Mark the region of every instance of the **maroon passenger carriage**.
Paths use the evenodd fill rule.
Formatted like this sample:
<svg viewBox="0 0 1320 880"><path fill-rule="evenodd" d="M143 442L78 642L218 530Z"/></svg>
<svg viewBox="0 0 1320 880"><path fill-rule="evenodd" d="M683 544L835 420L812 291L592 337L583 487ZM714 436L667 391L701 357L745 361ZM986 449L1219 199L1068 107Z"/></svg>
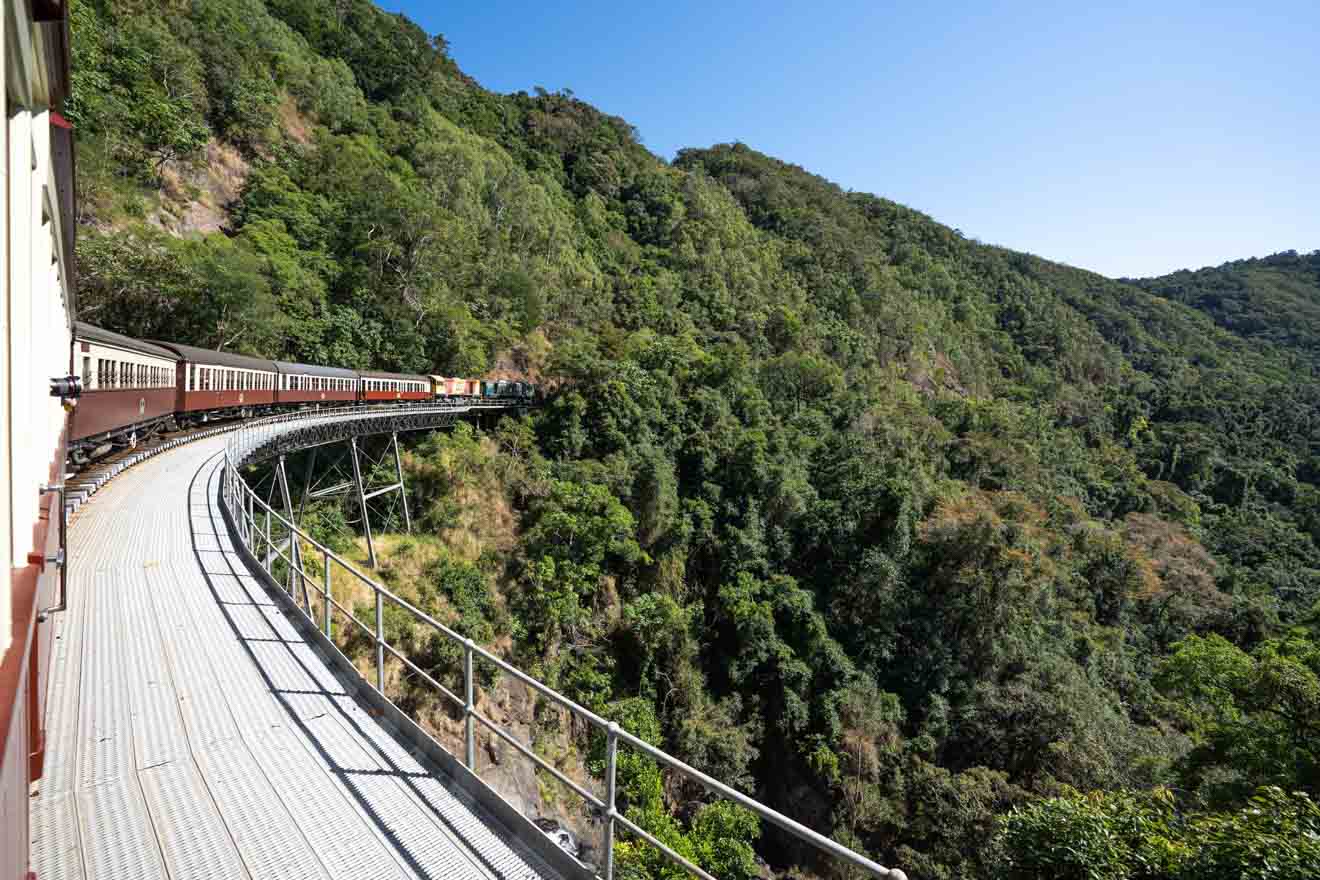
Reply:
<svg viewBox="0 0 1320 880"><path fill-rule="evenodd" d="M176 353L179 358L176 377L176 419L182 427L224 418L245 417L271 409L275 405L279 374L273 361L168 342L157 343Z"/></svg>
<svg viewBox="0 0 1320 880"><path fill-rule="evenodd" d="M176 403L176 375L178 355L164 347L98 328L83 322L75 322L74 364L82 379L83 391L70 419L69 454L78 464L116 445L130 445L158 430L172 426Z"/></svg>
<svg viewBox="0 0 1320 880"><path fill-rule="evenodd" d="M341 368L299 363L278 362L274 364L279 372L276 396L277 404L325 404L340 405L356 402L358 398L358 373Z"/></svg>
<svg viewBox="0 0 1320 880"><path fill-rule="evenodd" d="M361 400L368 402L401 401L415 400L420 401L431 400L434 396L432 381L428 376L382 372L361 372Z"/></svg>

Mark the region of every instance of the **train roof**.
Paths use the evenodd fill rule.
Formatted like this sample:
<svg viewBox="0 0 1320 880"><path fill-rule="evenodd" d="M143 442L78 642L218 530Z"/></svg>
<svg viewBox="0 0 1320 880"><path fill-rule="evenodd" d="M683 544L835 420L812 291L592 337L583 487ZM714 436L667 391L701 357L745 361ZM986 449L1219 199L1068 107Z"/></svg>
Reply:
<svg viewBox="0 0 1320 880"><path fill-rule="evenodd" d="M176 361L180 360L178 354L164 347L100 328L78 320L75 324L75 337L128 350Z"/></svg>
<svg viewBox="0 0 1320 880"><path fill-rule="evenodd" d="M301 363L275 361L274 363L279 372L286 374L294 374L357 379L359 374L355 371L342 368Z"/></svg>
<svg viewBox="0 0 1320 880"><path fill-rule="evenodd" d="M221 352L172 342L157 341L157 344L177 352L184 360L205 365L215 365L270 372L277 372L275 362L267 360L225 352Z"/></svg>
<svg viewBox="0 0 1320 880"><path fill-rule="evenodd" d="M364 378L392 380L399 380L429 382L429 377L424 375L369 371L363 371L358 374Z"/></svg>

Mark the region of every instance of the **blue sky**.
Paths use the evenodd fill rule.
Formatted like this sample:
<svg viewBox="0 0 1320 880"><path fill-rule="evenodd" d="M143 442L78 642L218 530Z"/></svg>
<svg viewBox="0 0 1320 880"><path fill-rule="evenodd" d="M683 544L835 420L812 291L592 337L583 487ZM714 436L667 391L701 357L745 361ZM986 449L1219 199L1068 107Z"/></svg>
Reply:
<svg viewBox="0 0 1320 880"><path fill-rule="evenodd" d="M494 91L571 88L579 97L636 125L649 149L669 159L678 148L738 140L853 189L872 192L921 210L973 237L1116 276L1143 276L1289 249L1320 249L1320 2L1266 2L1017 3L745 2L500 2L443 5L432 0L383 0L381 5L445 36L463 70Z"/></svg>

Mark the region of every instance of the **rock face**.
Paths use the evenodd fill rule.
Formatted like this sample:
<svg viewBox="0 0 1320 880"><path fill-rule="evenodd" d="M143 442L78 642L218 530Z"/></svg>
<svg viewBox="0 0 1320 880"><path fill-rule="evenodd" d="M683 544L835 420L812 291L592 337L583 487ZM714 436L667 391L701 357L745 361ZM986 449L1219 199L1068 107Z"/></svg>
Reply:
<svg viewBox="0 0 1320 880"><path fill-rule="evenodd" d="M169 165L162 170L161 207L148 219L157 226L175 235L184 236L220 232L230 224L229 208L240 196L249 171L249 164L234 146L212 139L206 146L205 161L187 166Z"/></svg>

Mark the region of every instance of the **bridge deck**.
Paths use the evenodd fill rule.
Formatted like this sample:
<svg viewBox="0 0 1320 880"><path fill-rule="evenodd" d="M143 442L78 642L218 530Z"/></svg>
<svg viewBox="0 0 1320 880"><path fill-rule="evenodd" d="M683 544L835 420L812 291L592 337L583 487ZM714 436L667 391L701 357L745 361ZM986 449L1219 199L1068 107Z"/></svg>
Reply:
<svg viewBox="0 0 1320 880"><path fill-rule="evenodd" d="M34 867L41 880L64 878L482 878L512 880L559 876L437 767L420 757L353 698L354 686L339 679L232 551L217 499L223 438L214 436L163 454L117 477L81 511L70 528L69 610L58 616L49 697L46 769L32 810Z"/></svg>

